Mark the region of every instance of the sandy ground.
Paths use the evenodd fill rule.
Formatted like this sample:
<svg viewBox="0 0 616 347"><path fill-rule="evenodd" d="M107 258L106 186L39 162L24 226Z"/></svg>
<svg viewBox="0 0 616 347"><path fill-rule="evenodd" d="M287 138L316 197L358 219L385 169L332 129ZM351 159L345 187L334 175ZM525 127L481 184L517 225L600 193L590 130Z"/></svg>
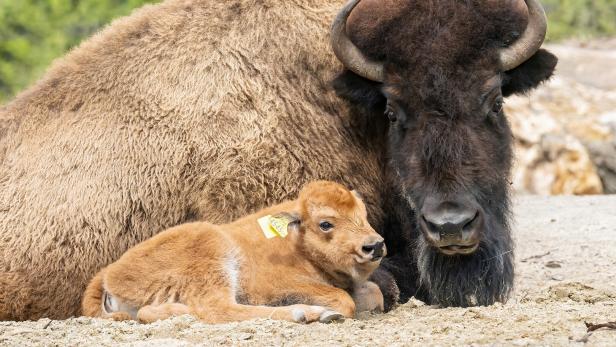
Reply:
<svg viewBox="0 0 616 347"><path fill-rule="evenodd" d="M377 315L363 314L359 319L326 325L318 323L309 325L263 320L213 326L200 323L187 316L146 325L81 318L59 321L41 320L37 322L0 322L0 346L170 346L211 345L327 345L343 346L428 344L433 345L580 345L602 346L616 346L616 330L601 329L588 336L584 322L597 323L616 321L616 196L576 197L538 197L524 196L515 199L515 228L517 269L516 292L508 303L476 308L441 308L427 306L417 301L412 301L386 314Z"/></svg>

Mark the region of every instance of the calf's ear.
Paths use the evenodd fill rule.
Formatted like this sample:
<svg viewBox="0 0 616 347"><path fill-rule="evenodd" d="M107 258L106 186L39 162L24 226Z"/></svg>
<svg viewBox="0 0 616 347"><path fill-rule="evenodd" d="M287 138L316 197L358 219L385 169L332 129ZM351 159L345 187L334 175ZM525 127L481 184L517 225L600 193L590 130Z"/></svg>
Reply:
<svg viewBox="0 0 616 347"><path fill-rule="evenodd" d="M287 230L288 232L299 231L299 228L301 224L301 220L298 212L281 212L272 216L272 218L280 219L285 221L287 223Z"/></svg>
<svg viewBox="0 0 616 347"><path fill-rule="evenodd" d="M553 74L558 61L556 56L544 49L539 49L532 57L522 64L514 69L504 73L504 78L502 90L502 94L506 97L515 94L524 94L535 88L541 83L549 79Z"/></svg>

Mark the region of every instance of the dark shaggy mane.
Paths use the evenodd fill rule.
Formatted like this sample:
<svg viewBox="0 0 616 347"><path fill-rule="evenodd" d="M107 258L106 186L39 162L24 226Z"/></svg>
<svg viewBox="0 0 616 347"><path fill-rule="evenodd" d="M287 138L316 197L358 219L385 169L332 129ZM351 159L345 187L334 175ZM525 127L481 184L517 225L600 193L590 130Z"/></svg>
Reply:
<svg viewBox="0 0 616 347"><path fill-rule="evenodd" d="M419 275L419 285L427 294L426 298L429 303L444 306L459 306L463 307L489 305L495 302L506 302L510 295L513 288L514 270L514 247L506 219L500 226L495 223L487 227L492 231L483 236L479 249L474 253L470 255L447 256L440 253L427 243L423 237L419 237L415 240L414 253ZM505 218L508 218L508 213L504 213Z"/></svg>
<svg viewBox="0 0 616 347"><path fill-rule="evenodd" d="M392 274L399 289L399 302L403 303L414 297L429 304L437 304L443 306L465 307L481 305L489 305L495 302L506 302L513 288L514 272L514 245L510 235L509 222L510 216L508 199L494 208L494 223L486 227L491 230L483 236L479 249L471 255L463 256L447 256L440 253L426 242L417 224L415 215L405 215L401 206L405 204L399 197L389 202L397 207L392 206L390 218L384 227L388 248L392 250L392 255L386 258L382 264L382 269ZM388 288L381 288L385 296ZM399 233L396 235L387 235L388 232Z"/></svg>

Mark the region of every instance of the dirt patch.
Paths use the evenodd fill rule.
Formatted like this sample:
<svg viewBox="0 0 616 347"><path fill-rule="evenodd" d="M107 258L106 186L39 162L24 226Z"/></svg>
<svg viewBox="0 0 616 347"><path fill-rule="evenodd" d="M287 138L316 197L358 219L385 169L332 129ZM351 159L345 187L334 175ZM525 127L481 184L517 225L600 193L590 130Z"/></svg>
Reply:
<svg viewBox="0 0 616 347"><path fill-rule="evenodd" d="M593 304L601 302L609 302L616 299L616 294L605 291L598 290L594 288L578 282L571 283L566 283L553 286L549 288L549 298L556 301L567 301L571 300L576 302Z"/></svg>
<svg viewBox="0 0 616 347"><path fill-rule="evenodd" d="M222 345L340 345L348 346L379 345L401 346L411 344L448 345L576 345L607 346L616 344L616 331L605 328L599 329L588 335L585 323L597 324L616 321L616 196L592 197L521 197L516 200L516 217L515 236L517 244L517 277L515 294L508 303L476 308L437 308L413 300L389 313L380 315L363 314L357 319L328 325L322 324L304 325L267 320L263 320L221 325L205 325L187 316L147 325L82 318L59 321L41 320L37 322L0 322L0 346L159 346Z"/></svg>

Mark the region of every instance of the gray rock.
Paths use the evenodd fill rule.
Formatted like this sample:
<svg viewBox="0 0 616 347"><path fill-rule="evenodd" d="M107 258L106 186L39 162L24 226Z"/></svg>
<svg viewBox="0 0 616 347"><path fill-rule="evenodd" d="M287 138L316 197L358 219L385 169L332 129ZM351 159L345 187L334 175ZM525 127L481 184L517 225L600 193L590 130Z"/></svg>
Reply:
<svg viewBox="0 0 616 347"><path fill-rule="evenodd" d="M604 187L604 192L608 194L616 194L616 140L609 142L594 142L587 145L592 159L596 166Z"/></svg>

